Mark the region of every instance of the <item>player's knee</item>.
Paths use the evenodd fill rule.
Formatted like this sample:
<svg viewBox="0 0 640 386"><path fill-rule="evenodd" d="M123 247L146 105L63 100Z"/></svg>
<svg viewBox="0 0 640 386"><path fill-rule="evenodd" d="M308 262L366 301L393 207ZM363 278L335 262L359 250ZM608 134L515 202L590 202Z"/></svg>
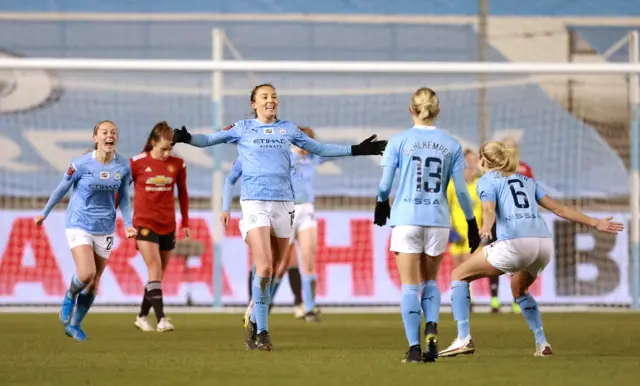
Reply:
<svg viewBox="0 0 640 386"><path fill-rule="evenodd" d="M256 275L263 277L272 277L275 271L273 268L271 264L256 264Z"/></svg>
<svg viewBox="0 0 640 386"><path fill-rule="evenodd" d="M163 269L163 267L160 261L157 261L153 260L151 264L148 264L148 277L149 281L161 281L162 277Z"/></svg>
<svg viewBox="0 0 640 386"><path fill-rule="evenodd" d="M78 267L77 274L78 279L82 282L84 283L88 283L92 282L96 274L96 267L94 266L89 266L91 265L84 267Z"/></svg>

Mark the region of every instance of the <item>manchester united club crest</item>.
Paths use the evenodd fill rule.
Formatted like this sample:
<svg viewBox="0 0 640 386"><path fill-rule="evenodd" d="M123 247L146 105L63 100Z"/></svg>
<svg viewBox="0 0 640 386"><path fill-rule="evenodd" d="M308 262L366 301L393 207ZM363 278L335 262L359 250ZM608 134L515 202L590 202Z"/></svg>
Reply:
<svg viewBox="0 0 640 386"><path fill-rule="evenodd" d="M150 232L148 229L144 228L143 227L140 231L140 234L144 237L148 236Z"/></svg>
<svg viewBox="0 0 640 386"><path fill-rule="evenodd" d="M170 166L169 164L167 168L169 172L169 173L173 173L175 172L175 168L174 166L170 164Z"/></svg>

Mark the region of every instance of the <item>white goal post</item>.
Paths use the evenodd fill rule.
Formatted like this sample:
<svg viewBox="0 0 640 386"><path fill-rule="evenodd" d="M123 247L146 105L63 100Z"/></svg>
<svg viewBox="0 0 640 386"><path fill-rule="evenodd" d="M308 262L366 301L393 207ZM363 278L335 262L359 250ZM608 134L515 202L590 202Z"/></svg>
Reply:
<svg viewBox="0 0 640 386"><path fill-rule="evenodd" d="M640 151L639 147L640 135L639 85L640 69L637 46L638 37L637 32L631 34L630 63L516 63L494 62L354 62L304 61L224 60L221 51L214 51L212 60L168 60L41 58L0 58L0 70L51 70L64 71L155 72L212 73L211 99L213 103L212 127L219 131L226 123L222 117L223 83L223 74L227 72L312 73L376 74L413 74L448 75L459 74L472 75L476 74L505 75L521 74L528 75L617 75L628 76L630 86L628 103L631 111L629 125L631 131L629 184L630 190L630 224L629 241L631 254L632 308L640 308L640 178L639 169ZM216 240L222 239L222 230L218 220L221 192L212 193L214 236ZM215 161L213 185L216 189L221 189L223 175L220 163ZM222 280L215 280L215 305L221 305ZM213 31L213 40L219 42L223 38L220 32ZM216 257L215 267L221 267L221 261ZM236 120L243 117L232 117Z"/></svg>

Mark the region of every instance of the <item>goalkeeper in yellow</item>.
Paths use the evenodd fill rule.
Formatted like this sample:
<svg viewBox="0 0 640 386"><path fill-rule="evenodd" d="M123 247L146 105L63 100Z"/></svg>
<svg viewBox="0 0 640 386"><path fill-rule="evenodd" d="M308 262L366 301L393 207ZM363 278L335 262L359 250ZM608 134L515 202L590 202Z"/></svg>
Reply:
<svg viewBox="0 0 640 386"><path fill-rule="evenodd" d="M450 209L452 227L449 238L450 244L450 254L453 260L454 268L458 266L471 256L469 244L466 238L467 232L467 221L456 195L454 184L449 184L447 191L447 197ZM472 202L474 215L478 222L478 227L482 226L481 218L482 210L482 205L479 197L477 193L476 185L481 175L479 167L479 158L475 151L466 148L464 155L466 166L464 170L464 177L467 184L467 188Z"/></svg>

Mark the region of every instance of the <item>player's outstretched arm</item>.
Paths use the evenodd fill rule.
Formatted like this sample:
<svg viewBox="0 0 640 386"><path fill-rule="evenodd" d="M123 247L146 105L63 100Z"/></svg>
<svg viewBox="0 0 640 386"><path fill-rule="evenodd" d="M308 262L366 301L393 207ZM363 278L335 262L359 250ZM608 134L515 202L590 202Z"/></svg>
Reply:
<svg viewBox="0 0 640 386"><path fill-rule="evenodd" d="M39 215L34 218L34 222L40 226L53 209L59 202L68 192L76 181L78 173L75 166L71 165L68 171L58 185L51 194L44 208Z"/></svg>
<svg viewBox="0 0 640 386"><path fill-rule="evenodd" d="M376 140L377 136L375 134L363 141L357 145L347 146L322 143L311 138L301 131L298 131L292 140L293 144L314 154L324 157L338 157L351 156L374 155L381 155L385 149L388 141L382 140Z"/></svg>
<svg viewBox="0 0 640 386"><path fill-rule="evenodd" d="M564 205L554 200L546 194L538 200L538 201L541 206L555 214L557 216L567 220L580 223L594 228L602 232L611 233L618 233L624 229L624 225L621 223L609 221L614 217L609 217L602 219L596 219L586 215L575 209Z"/></svg>
<svg viewBox="0 0 640 386"><path fill-rule="evenodd" d="M228 143L236 141L239 136L238 132L235 128L235 126L230 126L221 131L206 135L204 134L190 134L184 125L181 129L174 129L174 134L172 144L181 143L185 143L197 147L208 147L223 143Z"/></svg>
<svg viewBox="0 0 640 386"><path fill-rule="evenodd" d="M480 239L478 227L473 208L473 204L470 196L468 190L464 176L464 168L459 168L453 171L452 176L458 201L467 221L468 228L467 233L467 239L472 253L477 249L480 243Z"/></svg>
<svg viewBox="0 0 640 386"><path fill-rule="evenodd" d="M130 177L128 173L123 179L118 191L118 204L123 218L126 236L129 238L134 237L137 233L136 229L133 227L132 220L132 216L131 201L129 191L129 184L128 182Z"/></svg>

